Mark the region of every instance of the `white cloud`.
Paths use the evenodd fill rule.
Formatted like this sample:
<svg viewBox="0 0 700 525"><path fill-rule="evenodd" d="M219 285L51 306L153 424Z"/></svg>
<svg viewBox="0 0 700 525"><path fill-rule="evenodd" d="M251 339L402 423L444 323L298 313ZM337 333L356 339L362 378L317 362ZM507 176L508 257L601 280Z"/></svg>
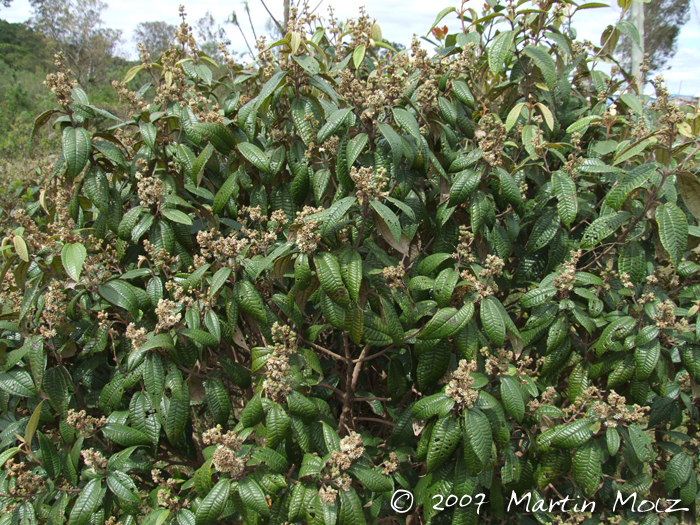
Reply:
<svg viewBox="0 0 700 525"><path fill-rule="evenodd" d="M459 1L439 0L430 3L423 0L324 0L317 13L326 17L328 5L333 5L336 17L342 20L358 16L360 6L366 6L367 13L380 24L385 39L409 45L413 34L425 35L440 10L450 6L459 7ZM135 0L108 0L109 6L104 17L107 25L123 30L125 39L123 51L133 57L135 45L130 38L134 27L140 21L164 20L174 24L178 23L178 7L180 3L185 3L188 20L192 23L210 10L220 24L235 10L250 44L253 45L252 33L241 0L236 0L232 3L214 0L206 3L183 0L153 0L146 2ZM691 9L691 20L683 27L679 40L679 51L671 65L671 70L664 72L673 92L681 80L683 93L694 93L700 91L700 70L697 66L697 54L700 49L700 26L695 11ZM608 25L616 23L621 12L613 0L612 7L580 11L575 17L573 25L578 30L578 39L588 39L598 45L601 34ZM32 13L28 0L14 0L12 7L0 9L0 17L12 22L26 21ZM251 15L257 34L264 34L268 16L260 0L249 0ZM232 47L241 53L247 49L238 29L226 24L227 33L232 42ZM460 23L452 12L440 24L446 24L452 32L460 30ZM269 8L275 12L281 12L282 0L265 0Z"/></svg>

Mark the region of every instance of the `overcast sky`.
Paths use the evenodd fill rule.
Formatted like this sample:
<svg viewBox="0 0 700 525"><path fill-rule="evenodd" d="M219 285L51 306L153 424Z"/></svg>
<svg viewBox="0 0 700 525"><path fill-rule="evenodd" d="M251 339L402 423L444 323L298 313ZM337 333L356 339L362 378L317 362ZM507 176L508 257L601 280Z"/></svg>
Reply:
<svg viewBox="0 0 700 525"><path fill-rule="evenodd" d="M459 7L460 2L441 0L429 1L419 0L324 0L317 12L325 16L329 5L333 7L336 16L342 20L351 17L356 17L360 6L364 5L369 15L376 19L381 26L384 38L390 41L410 44L412 34L425 35L432 24L436 15L442 8L452 6ZM132 40L132 29L138 22L164 20L173 24L178 24L178 5L183 2L191 24L210 10L217 21L222 23L235 10L241 20L246 20L242 0L225 1L193 2L185 0L151 0L145 3L141 0L107 0L109 5L104 18L108 26L122 29L124 36L121 54L135 58L135 44ZM700 95L700 68L697 61L700 50L700 26L697 13L700 6L700 0L691 0L691 19L683 28L679 40L678 51L668 71L663 72L670 90L673 94ZM580 12L574 19L574 26L578 31L580 40L586 38L597 44L605 27L616 22L620 12L616 1L608 2L616 7L593 9ZM25 22L31 15L31 8L28 0L14 0L10 8L0 8L0 17L11 22ZM251 15L258 34L265 33L265 27L268 16L260 0L250 0ZM227 30L233 48L242 52L247 48L237 28L227 25ZM453 12L443 20L451 30L457 30L459 25ZM276 13L282 10L282 0L266 0L268 7ZM247 23L242 25L247 31L247 36L252 45L252 33ZM480 6L482 0L472 0Z"/></svg>

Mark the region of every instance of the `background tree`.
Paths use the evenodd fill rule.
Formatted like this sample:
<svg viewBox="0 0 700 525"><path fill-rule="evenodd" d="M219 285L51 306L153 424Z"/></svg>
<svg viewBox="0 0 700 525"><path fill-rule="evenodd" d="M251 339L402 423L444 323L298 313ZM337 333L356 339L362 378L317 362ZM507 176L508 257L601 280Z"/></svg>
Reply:
<svg viewBox="0 0 700 525"><path fill-rule="evenodd" d="M651 71L662 71L672 59L677 51L678 39L682 27L689 20L690 0L655 0L655 1L643 4L644 10L644 52L649 55ZM631 63L631 55L632 43L629 38L623 37L617 49L617 54L621 57L623 65L629 67ZM625 18L629 20L629 12Z"/></svg>
<svg viewBox="0 0 700 525"><path fill-rule="evenodd" d="M95 81L98 75L104 71L105 61L112 57L121 39L122 31L103 27L102 13L108 5L100 0L32 0L33 16L31 22L33 27L54 41L58 51L64 54L79 83L85 88L90 83Z"/></svg>
<svg viewBox="0 0 700 525"><path fill-rule="evenodd" d="M161 52L165 51L172 40L177 27L164 21L153 21L151 22L140 22L134 30L133 40L137 43L143 44L154 59L157 59Z"/></svg>
<svg viewBox="0 0 700 525"><path fill-rule="evenodd" d="M203 17L196 22L196 33L199 46L201 50L211 57L218 61L221 57L221 53L218 49L220 43L227 45L231 43L224 28L216 22L211 12L207 11Z"/></svg>

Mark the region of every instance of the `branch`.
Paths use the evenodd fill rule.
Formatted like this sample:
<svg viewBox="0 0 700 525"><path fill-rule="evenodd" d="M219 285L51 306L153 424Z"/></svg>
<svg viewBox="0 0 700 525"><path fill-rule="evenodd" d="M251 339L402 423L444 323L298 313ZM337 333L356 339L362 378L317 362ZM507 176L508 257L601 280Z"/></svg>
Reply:
<svg viewBox="0 0 700 525"><path fill-rule="evenodd" d="M391 427L395 427L395 423L385 420L377 418L361 417L356 417L355 420L362 421L366 421L379 423L391 426Z"/></svg>
<svg viewBox="0 0 700 525"><path fill-rule="evenodd" d="M304 341L304 344L306 344L310 346L315 349L325 353L337 359L342 361L347 362L346 358L329 350L325 348L315 344L309 341Z"/></svg>
<svg viewBox="0 0 700 525"><path fill-rule="evenodd" d="M269 15L280 31L282 35L283 37L285 33L283 26L277 20L268 8L264 0L260 0L263 6Z"/></svg>

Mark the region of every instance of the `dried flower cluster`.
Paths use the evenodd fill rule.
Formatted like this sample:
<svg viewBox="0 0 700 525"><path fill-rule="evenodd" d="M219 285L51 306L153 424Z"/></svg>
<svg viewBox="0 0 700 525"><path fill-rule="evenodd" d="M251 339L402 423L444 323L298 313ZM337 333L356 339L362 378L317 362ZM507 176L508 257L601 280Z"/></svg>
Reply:
<svg viewBox="0 0 700 525"><path fill-rule="evenodd" d="M463 359L459 361L458 367L451 375L449 382L445 388L445 395L453 399L460 408L468 408L472 407L478 396L478 390L471 389L474 379L470 374L478 369L476 361L468 361Z"/></svg>

